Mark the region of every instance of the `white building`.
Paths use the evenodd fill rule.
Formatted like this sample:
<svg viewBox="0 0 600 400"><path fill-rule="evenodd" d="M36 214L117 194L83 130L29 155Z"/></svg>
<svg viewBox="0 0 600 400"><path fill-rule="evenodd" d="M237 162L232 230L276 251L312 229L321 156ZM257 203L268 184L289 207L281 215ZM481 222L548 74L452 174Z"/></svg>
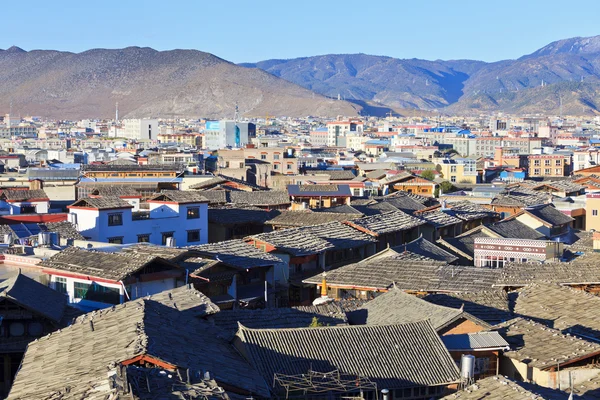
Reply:
<svg viewBox="0 0 600 400"><path fill-rule="evenodd" d="M332 147L339 146L339 138L344 137L352 133L361 136L364 130L364 125L362 121L356 120L349 120L347 121L337 121L327 122L327 145Z"/></svg>
<svg viewBox="0 0 600 400"><path fill-rule="evenodd" d="M123 127L122 136L128 139L143 140L143 139L156 140L159 133L158 123L158 119L126 119L122 121Z"/></svg>
<svg viewBox="0 0 600 400"><path fill-rule="evenodd" d="M85 311L104 308L185 285L187 281L188 271L166 259L152 254L152 247L141 253L128 253L124 252L116 253L83 249L75 247L70 247L38 264L43 268L43 272L49 276L50 287L59 292L67 295L69 303Z"/></svg>
<svg viewBox="0 0 600 400"><path fill-rule="evenodd" d="M0 195L0 215L38 214L48 214L50 201L44 190L4 190Z"/></svg>
<svg viewBox="0 0 600 400"><path fill-rule="evenodd" d="M118 197L103 197L83 198L69 206L71 222L75 224L80 233L89 240L119 244L140 243L148 243L160 245L179 246L200 245L208 242L208 201L197 192L189 191L173 191L164 192L156 195L148 201L149 210L134 212L135 207L132 203Z"/></svg>
<svg viewBox="0 0 600 400"><path fill-rule="evenodd" d="M205 145L207 149L214 150L222 149L228 147L238 148L243 147L250 142L250 138L255 136L256 132L256 128L253 123L245 122L236 122L232 120L222 120L220 121L207 121L205 127L204 136L205 134Z"/></svg>

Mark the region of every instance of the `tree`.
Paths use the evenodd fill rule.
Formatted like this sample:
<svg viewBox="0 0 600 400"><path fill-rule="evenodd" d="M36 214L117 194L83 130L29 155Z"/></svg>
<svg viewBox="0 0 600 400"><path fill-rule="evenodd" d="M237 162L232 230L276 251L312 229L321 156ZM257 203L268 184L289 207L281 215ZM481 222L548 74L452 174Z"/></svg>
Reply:
<svg viewBox="0 0 600 400"><path fill-rule="evenodd" d="M453 191L456 189L451 182L447 181L443 181L445 182L441 182L440 185L439 185L442 192L443 193L448 193Z"/></svg>
<svg viewBox="0 0 600 400"><path fill-rule="evenodd" d="M326 326L323 323L319 322L318 318L315 315L312 319L311 323L310 323L309 327L313 328L315 327L319 327Z"/></svg>
<svg viewBox="0 0 600 400"><path fill-rule="evenodd" d="M435 170L429 169L427 170L425 170L419 175L423 178L431 181L435 179Z"/></svg>

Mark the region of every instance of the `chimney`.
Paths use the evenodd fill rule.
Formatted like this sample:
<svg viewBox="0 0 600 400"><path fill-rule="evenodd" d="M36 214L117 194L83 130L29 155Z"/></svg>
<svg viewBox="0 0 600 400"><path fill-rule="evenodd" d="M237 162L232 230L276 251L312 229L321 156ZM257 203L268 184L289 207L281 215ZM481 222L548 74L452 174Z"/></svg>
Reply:
<svg viewBox="0 0 600 400"><path fill-rule="evenodd" d="M389 390L387 389L382 389L381 391L382 395L382 399L385 400L389 400Z"/></svg>
<svg viewBox="0 0 600 400"><path fill-rule="evenodd" d="M321 297L327 297L327 285L326 276L326 272L323 272L322 282L321 289Z"/></svg>

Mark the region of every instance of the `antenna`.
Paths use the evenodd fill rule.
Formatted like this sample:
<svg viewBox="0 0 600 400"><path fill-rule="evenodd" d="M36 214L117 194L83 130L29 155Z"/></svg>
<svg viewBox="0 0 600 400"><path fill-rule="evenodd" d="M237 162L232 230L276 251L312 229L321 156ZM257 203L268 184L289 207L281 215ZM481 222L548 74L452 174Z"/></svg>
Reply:
<svg viewBox="0 0 600 400"><path fill-rule="evenodd" d="M118 102L116 102L115 108L116 106L115 115L115 123L118 123L119 117L118 106Z"/></svg>
<svg viewBox="0 0 600 400"><path fill-rule="evenodd" d="M239 110L237 101L236 100L235 107L234 121L237 123L239 118Z"/></svg>

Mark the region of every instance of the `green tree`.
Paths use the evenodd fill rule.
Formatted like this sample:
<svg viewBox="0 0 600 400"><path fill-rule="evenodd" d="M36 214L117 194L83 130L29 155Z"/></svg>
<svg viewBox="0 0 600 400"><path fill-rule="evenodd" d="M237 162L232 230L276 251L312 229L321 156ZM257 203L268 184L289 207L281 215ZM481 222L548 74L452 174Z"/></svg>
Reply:
<svg viewBox="0 0 600 400"><path fill-rule="evenodd" d="M423 178L431 181L435 179L435 170L429 169L427 170L425 170L419 175Z"/></svg>
<svg viewBox="0 0 600 400"><path fill-rule="evenodd" d="M456 189L451 182L447 181L443 181L445 182L441 182L439 186L442 191L442 193L448 193L454 191Z"/></svg>
<svg viewBox="0 0 600 400"><path fill-rule="evenodd" d="M323 323L319 322L318 318L315 315L312 319L311 323L310 323L309 327L313 328L315 327L319 327L326 326Z"/></svg>

